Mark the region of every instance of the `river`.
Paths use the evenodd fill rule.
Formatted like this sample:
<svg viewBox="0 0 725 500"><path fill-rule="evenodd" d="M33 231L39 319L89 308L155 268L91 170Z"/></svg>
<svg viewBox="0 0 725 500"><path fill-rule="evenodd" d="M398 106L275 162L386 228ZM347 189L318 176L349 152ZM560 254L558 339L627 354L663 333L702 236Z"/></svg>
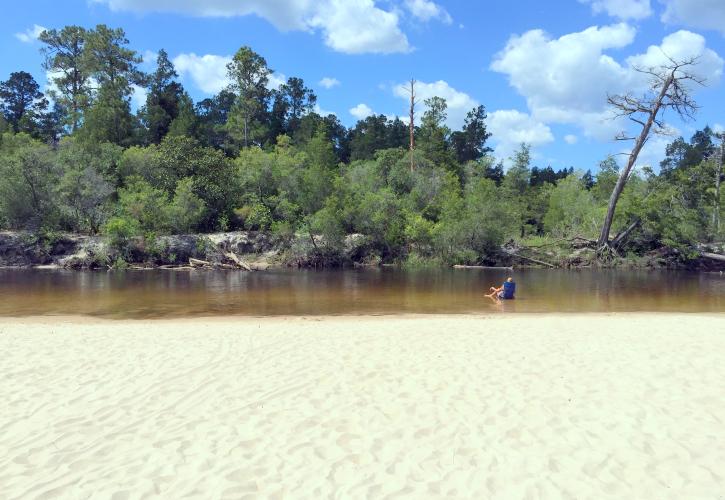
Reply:
<svg viewBox="0 0 725 500"><path fill-rule="evenodd" d="M514 271L467 269L409 270L383 268L377 269L315 271L275 270L265 272L138 270L101 272L28 269L0 269L0 316L61 315L85 315L109 318L152 318L227 315L312 315L454 313L547 313L647 311L656 312L725 312L725 275L715 273L633 270L518 270ZM483 296L489 286L501 283L511 273L517 283L516 300L497 303Z"/></svg>

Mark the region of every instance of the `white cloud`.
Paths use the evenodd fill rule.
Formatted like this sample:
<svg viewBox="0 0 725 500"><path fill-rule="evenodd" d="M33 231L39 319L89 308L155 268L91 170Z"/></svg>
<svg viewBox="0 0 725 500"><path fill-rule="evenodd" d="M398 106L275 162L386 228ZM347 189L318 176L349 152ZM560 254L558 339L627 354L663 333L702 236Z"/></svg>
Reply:
<svg viewBox="0 0 725 500"><path fill-rule="evenodd" d="M576 135L570 134L568 134L564 136L564 139L566 143L572 145L577 143L578 142L578 138Z"/></svg>
<svg viewBox="0 0 725 500"><path fill-rule="evenodd" d="M444 8L430 0L405 0L404 4L407 10L416 18L424 22L427 22L433 19L438 19L447 24L452 24L452 19L448 12Z"/></svg>
<svg viewBox="0 0 725 500"><path fill-rule="evenodd" d="M407 52L411 50L406 36L400 29L398 25L399 18L397 12L390 12L377 8L372 0L328 0L324 2L319 2L319 8L309 21L310 27L319 28L323 31L326 45L339 52L351 54L372 53L390 53Z"/></svg>
<svg viewBox="0 0 725 500"><path fill-rule="evenodd" d="M648 17L653 13L650 4L650 0L578 0L582 3L591 4L592 11L596 14L606 12L607 15L621 19L643 19Z"/></svg>
<svg viewBox="0 0 725 500"><path fill-rule="evenodd" d="M686 69L702 78L709 84L718 82L722 76L723 66L723 60L712 50L706 47L705 38L701 35L684 30L680 30L665 37L660 46L650 46L645 53L629 57L626 62L632 67L654 68L661 65L665 65L670 62L668 57L677 60L685 60L695 57L699 58L696 65Z"/></svg>
<svg viewBox="0 0 725 500"><path fill-rule="evenodd" d="M34 24L32 28L28 29L24 32L14 34L16 38L22 42L27 43L31 43L36 40L37 40L41 33L47 29L41 25Z"/></svg>
<svg viewBox="0 0 725 500"><path fill-rule="evenodd" d="M338 79L330 77L325 77L320 80L319 84L323 87L327 89L330 89L336 86L339 86L341 83Z"/></svg>
<svg viewBox="0 0 725 500"><path fill-rule="evenodd" d="M549 127L530 116L517 110L498 110L488 114L488 131L492 134L491 139L495 146L495 156L500 159L506 159L524 142L534 147L545 145L554 141L554 137Z"/></svg>
<svg viewBox="0 0 725 500"><path fill-rule="evenodd" d="M227 64L232 60L232 56L225 56L210 54L199 56L194 53L182 53L173 58L172 62L178 74L183 78L191 78L195 86L207 94L215 94L227 87L230 83L227 73ZM276 73L269 74L267 88L270 90L276 90L281 85L287 81L287 77L282 73Z"/></svg>
<svg viewBox="0 0 725 500"><path fill-rule="evenodd" d="M146 88L133 84L132 89L131 101L132 109L139 109L145 105L148 92Z"/></svg>
<svg viewBox="0 0 725 500"><path fill-rule="evenodd" d="M208 94L213 94L217 93L227 86L230 82L227 76L227 65L231 60L231 56L223 56L208 54L202 56L198 56L194 53L184 54L182 53L175 57L172 61L178 73L183 77L189 76L197 87L204 92Z"/></svg>
<svg viewBox="0 0 725 500"><path fill-rule="evenodd" d="M715 123L712 128L715 133L720 134L725 133L725 125L719 123Z"/></svg>
<svg viewBox="0 0 725 500"><path fill-rule="evenodd" d="M107 4L113 11L159 12L176 12L189 15L215 17L229 17L251 15L256 15L268 21L282 31L297 30L312 32L319 30L323 35L326 44L334 50L345 53L386 53L407 52L411 50L406 35L400 30L398 13L394 10L387 11L377 7L373 0L206 0L202 2L194 0L91 0L100 3Z"/></svg>
<svg viewBox="0 0 725 500"><path fill-rule="evenodd" d="M361 103L354 107L349 109L349 113L353 116L359 120L362 120L371 115L375 113L373 111L367 104Z"/></svg>
<svg viewBox="0 0 725 500"><path fill-rule="evenodd" d="M660 0L660 2L666 6L665 10L661 17L662 21L669 24L679 24L695 28L716 30L725 35L725 3L721 0Z"/></svg>
<svg viewBox="0 0 725 500"><path fill-rule="evenodd" d="M267 88L270 90L277 90L283 84L287 82L287 77L282 73L273 73L268 76L268 81Z"/></svg>
<svg viewBox="0 0 725 500"><path fill-rule="evenodd" d="M313 111L319 115L323 117L325 117L331 114L333 115L337 115L338 114L333 111L326 110L322 108L321 108L319 104L316 103L313 108Z"/></svg>
<svg viewBox="0 0 725 500"><path fill-rule="evenodd" d="M447 110L448 117L446 123L451 129L461 129L466 115L470 110L479 105L477 101L466 93L459 91L452 87L445 80L437 80L439 81L429 83L418 81L415 85L416 98L420 101L420 108L417 112L416 117L417 124L424 111L423 101L436 96L445 99L448 107ZM393 91L396 96L408 102L410 98L409 89L409 83L401 83L393 87Z"/></svg>
<svg viewBox="0 0 725 500"><path fill-rule="evenodd" d="M644 54L631 56L622 64L605 52L611 49L621 49L631 44L635 36L635 29L624 23L601 27L594 27L554 39L541 30L533 30L511 38L505 48L496 55L491 67L495 71L506 74L511 85L525 98L533 118L544 123L558 123L579 125L585 135L602 140L611 139L623 126L622 122L611 119L611 112L606 103L607 94L630 92L639 93L647 90L647 82L643 75L634 70L635 65L649 66L661 63L665 60L663 52L678 58L701 56L696 71L707 77L712 85L721 77L723 61L714 52L706 48L704 38L697 34L682 31L666 36L660 46L650 46Z"/></svg>

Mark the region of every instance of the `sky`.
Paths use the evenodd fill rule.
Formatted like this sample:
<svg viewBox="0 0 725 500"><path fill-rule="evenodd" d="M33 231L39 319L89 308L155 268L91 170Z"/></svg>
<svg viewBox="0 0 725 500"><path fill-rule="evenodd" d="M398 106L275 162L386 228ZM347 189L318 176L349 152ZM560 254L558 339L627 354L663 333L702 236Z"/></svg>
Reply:
<svg viewBox="0 0 725 500"><path fill-rule="evenodd" d="M725 91L722 80L725 51L725 0L521 0L472 2L460 0L138 0L5 0L0 25L0 81L19 69L30 72L43 87L47 85L37 34L44 29L74 24L90 28L98 24L124 28L132 48L145 58L141 69L153 71L156 51L163 48L168 52L185 87L196 101L212 95L225 86L225 64L239 47L247 45L263 56L274 71L273 85L291 76L301 77L318 95L318 113L335 113L347 127L371 113L407 116L406 82L415 77L419 100L438 95L448 101L448 126L459 129L469 109L484 104L495 156L507 160L522 141L531 144L535 165L592 170L610 153L622 158L629 145L613 139L627 124L612 119L606 104L607 93L644 92L648 84L634 68L656 66L669 58L699 57L694 72L708 83L693 89L695 99L701 107L693 121L681 121L673 113L664 116L674 136L654 137L642 153L640 164L658 165L667 144L680 134L687 139L706 124L720 131L725 124ZM143 102L143 90L137 89L133 106Z"/></svg>

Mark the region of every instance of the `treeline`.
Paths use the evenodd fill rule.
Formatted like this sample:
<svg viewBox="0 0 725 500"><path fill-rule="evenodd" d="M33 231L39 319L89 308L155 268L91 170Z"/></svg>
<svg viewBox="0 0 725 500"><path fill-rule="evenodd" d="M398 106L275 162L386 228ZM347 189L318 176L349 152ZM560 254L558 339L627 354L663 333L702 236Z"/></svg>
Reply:
<svg viewBox="0 0 725 500"><path fill-rule="evenodd" d="M334 115L322 116L314 112L317 97L301 78L292 77L277 89L269 89L271 71L263 57L246 46L237 51L227 70L231 84L214 97L194 103L181 84L165 51L159 51L155 72L146 75L138 69L142 59L129 46L123 30L100 25L90 31L74 25L40 34L45 69L51 77L51 88L45 96L29 73L17 71L0 83L0 227L44 232L67 231L107 235L119 250L133 237L152 239L160 234L223 231L240 229L270 231L285 240L308 234L321 258L334 261L349 233L365 234L374 253L383 261L495 262L504 241L596 236L619 170L615 161L607 157L593 173L532 166L528 145L522 144L507 170L490 155L485 109L481 106L470 111L461 130L453 131L446 126L446 100L436 97L428 100L415 134L415 150L410 152L408 124L376 114L347 129ZM669 146L659 174L648 168L630 178L616 214L615 231L637 224L625 248L640 253L665 245L686 250L694 242L720 238L719 149L711 129L705 128L687 142L679 137ZM135 85L147 89L146 104L133 114L130 100Z"/></svg>

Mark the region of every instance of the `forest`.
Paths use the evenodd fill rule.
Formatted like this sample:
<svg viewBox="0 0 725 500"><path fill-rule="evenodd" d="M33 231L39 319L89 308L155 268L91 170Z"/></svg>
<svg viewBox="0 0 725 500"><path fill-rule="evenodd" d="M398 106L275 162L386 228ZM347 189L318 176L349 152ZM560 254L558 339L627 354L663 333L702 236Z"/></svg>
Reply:
<svg viewBox="0 0 725 500"><path fill-rule="evenodd" d="M316 96L301 78L291 77L276 89L269 88L272 72L263 56L246 46L237 51L227 69L230 85L213 97L194 102L182 86L167 53L160 49L153 73L140 71L141 60L121 29L98 25L93 30L73 25L44 31L39 38L51 85L45 95L30 73L19 69L0 83L0 230L24 230L48 238L63 232L105 236L119 261L131 259L130 247L143 242L149 247L161 235L243 231L263 231L282 242L310 240L308 261L330 265L342 263L340 256L348 234L364 235L368 262L415 265L490 264L502 262L508 250L549 246L569 253L572 242L597 242L621 168L613 156L598 163L557 170L534 164L528 144L521 144L506 166L492 156L483 105L470 110L460 131L446 127L446 101L438 96L421 103L411 143L408 122L372 114L347 129L335 115L321 116L315 112ZM646 256L666 254L681 263L698 256L698 244L722 241L722 138L707 126L688 139L673 136L660 165L639 167L625 175L626 181L613 218L614 263L643 262ZM146 89L146 103L134 113L130 100L135 85Z"/></svg>

